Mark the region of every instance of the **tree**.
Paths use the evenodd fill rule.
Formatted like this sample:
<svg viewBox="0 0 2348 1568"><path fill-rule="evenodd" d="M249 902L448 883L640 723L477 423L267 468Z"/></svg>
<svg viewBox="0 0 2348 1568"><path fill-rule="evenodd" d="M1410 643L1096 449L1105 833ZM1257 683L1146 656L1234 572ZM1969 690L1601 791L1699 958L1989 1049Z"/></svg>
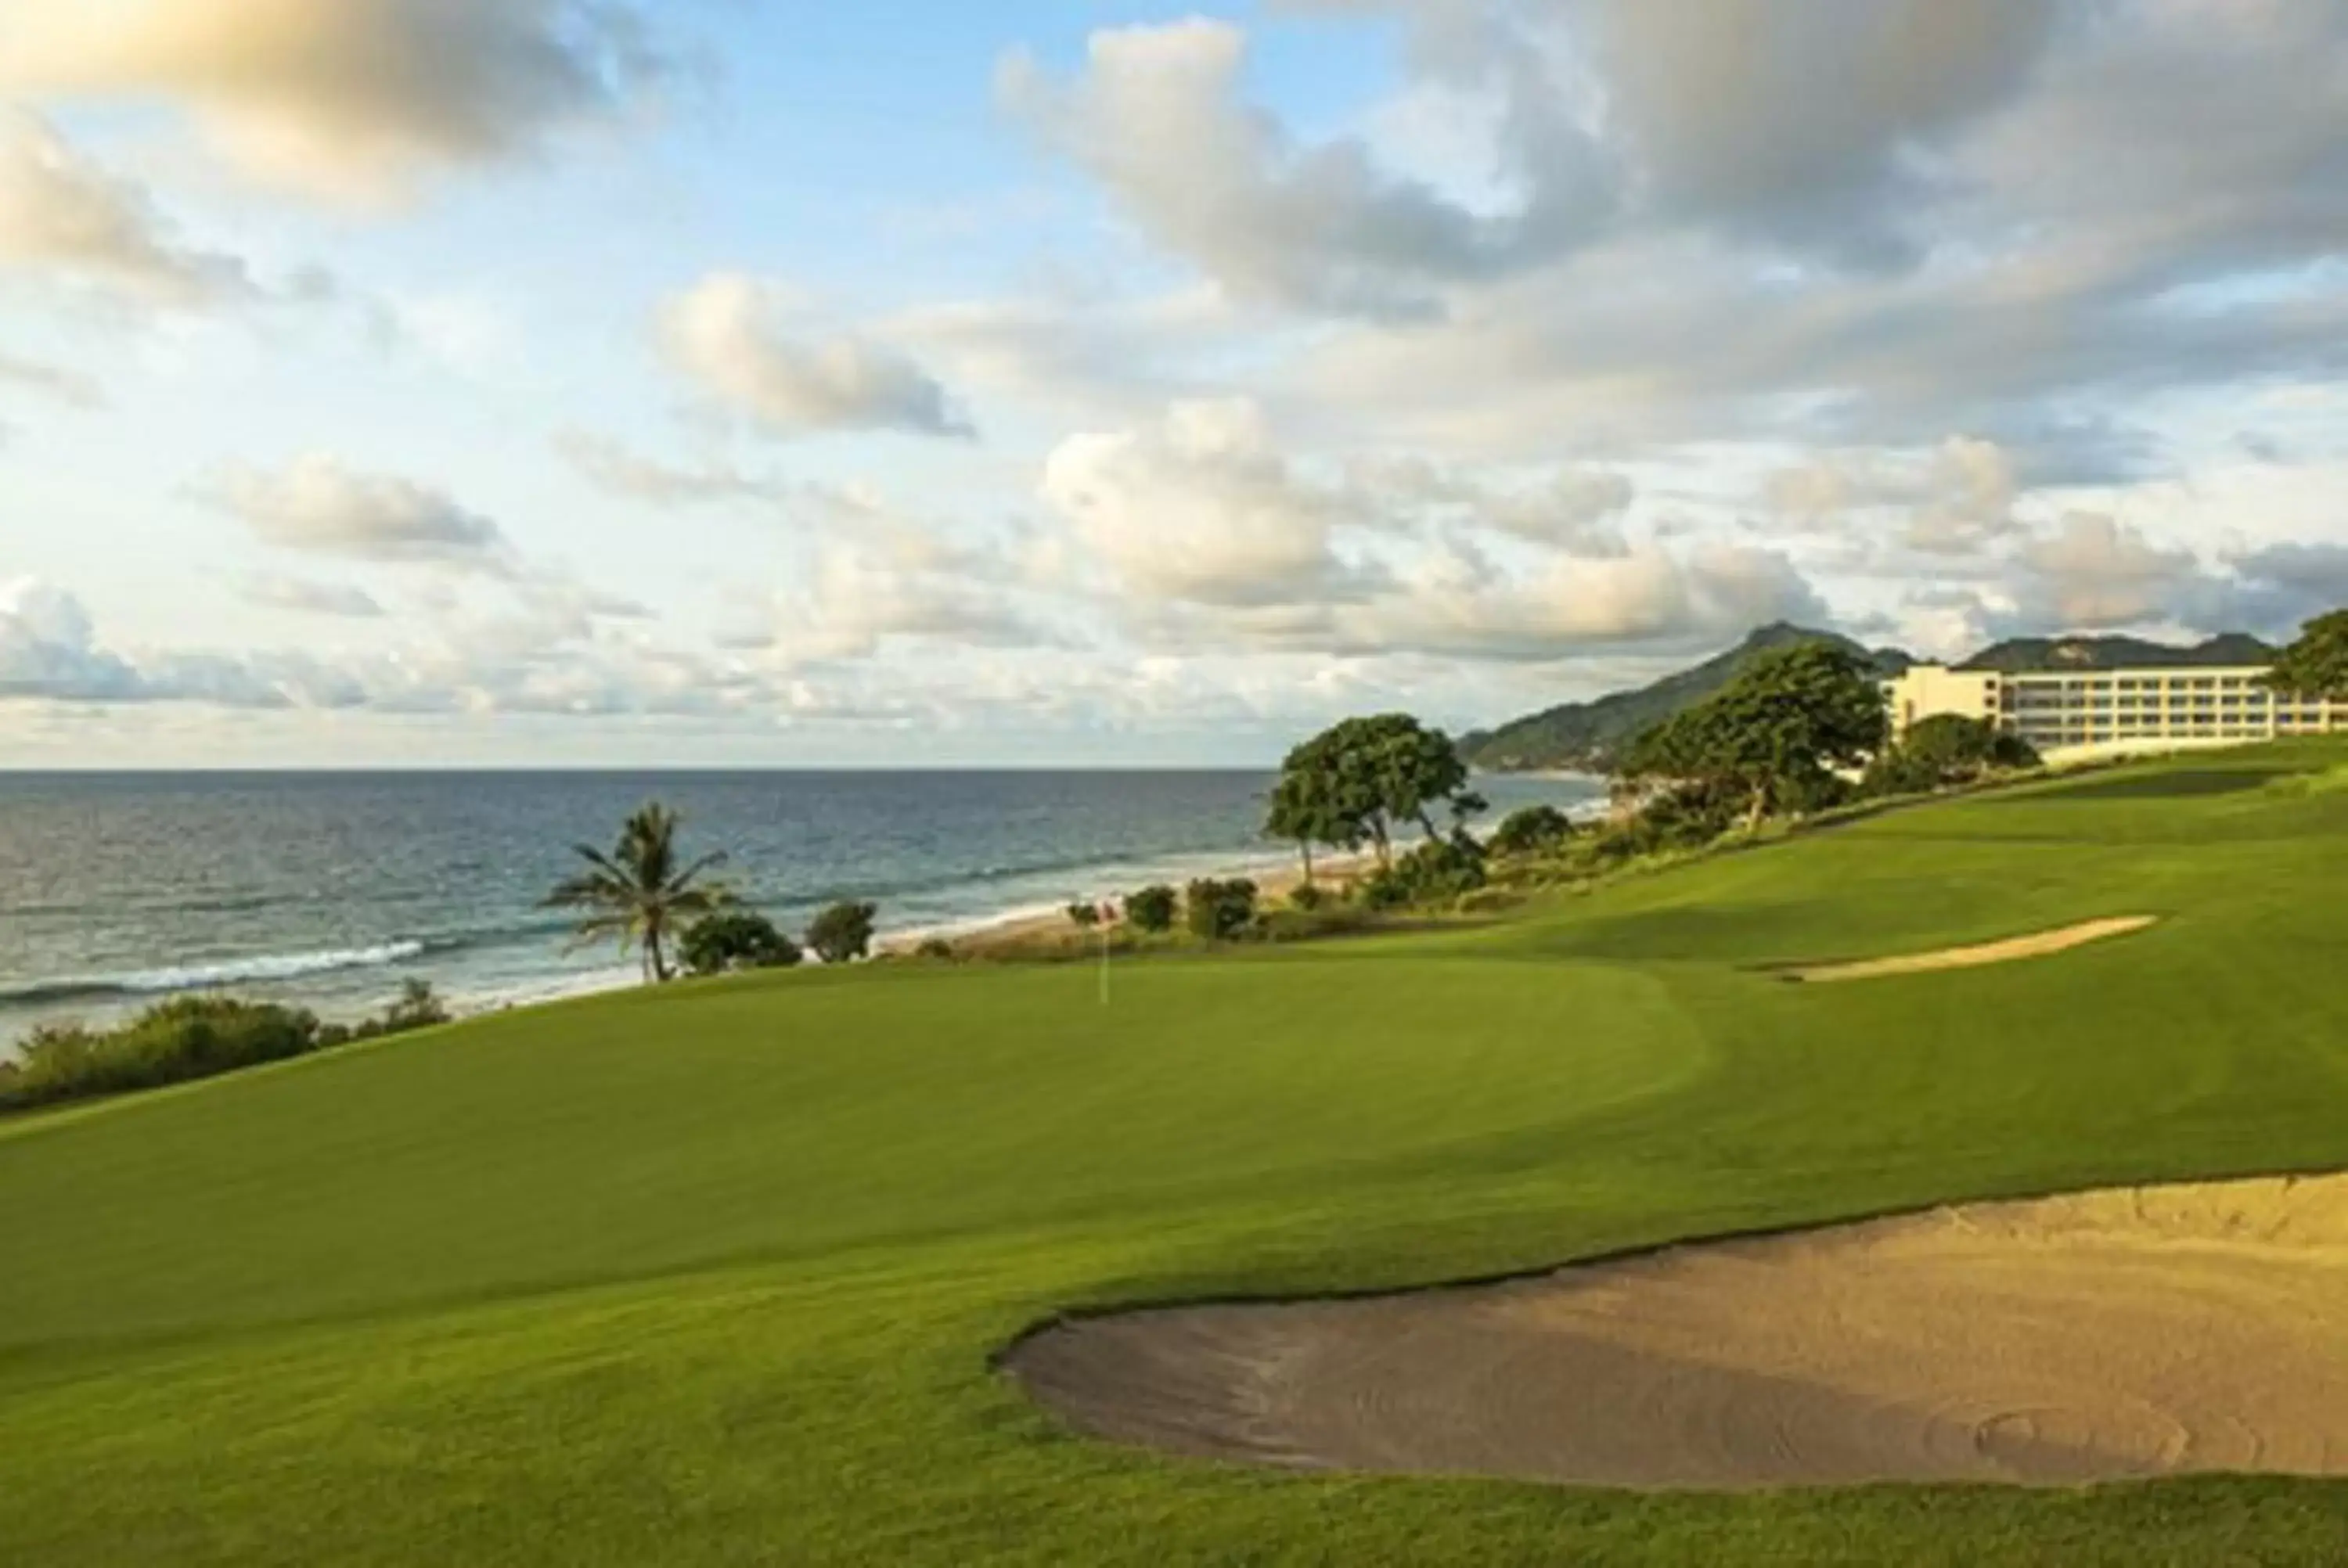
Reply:
<svg viewBox="0 0 2348 1568"><path fill-rule="evenodd" d="M2348 608L2329 612L2304 624L2300 637L2283 651L2263 680L2276 692L2306 700L2348 702Z"/></svg>
<svg viewBox="0 0 2348 1568"><path fill-rule="evenodd" d="M384 1020L386 1032L397 1032L449 1022L451 1015L427 979L412 976L403 979L399 999L388 1008Z"/></svg>
<svg viewBox="0 0 2348 1568"><path fill-rule="evenodd" d="M1138 929L1145 933L1162 934L1172 929L1178 905L1178 893L1169 885L1153 885L1138 890L1128 896L1125 901L1125 917Z"/></svg>
<svg viewBox="0 0 2348 1568"><path fill-rule="evenodd" d="M1081 930L1092 930L1101 923L1101 911L1099 907L1088 901L1076 900L1066 906L1065 912L1071 923Z"/></svg>
<svg viewBox="0 0 2348 1568"><path fill-rule="evenodd" d="M1365 839L1376 847L1381 865L1390 865L1392 837L1397 824L1416 822L1430 840L1442 836L1431 813L1437 804L1447 806L1457 821L1483 808L1481 798L1466 790L1468 770L1448 736L1403 713L1346 719L1292 750L1284 761L1265 829L1275 835L1355 848Z"/></svg>
<svg viewBox="0 0 2348 1568"><path fill-rule="evenodd" d="M802 960L802 951L766 917L753 909L737 907L719 910L700 919L685 932L679 950L685 966L695 976L711 976L747 969L793 967Z"/></svg>
<svg viewBox="0 0 2348 1568"><path fill-rule="evenodd" d="M1884 701L1871 671L1857 656L1828 643L1810 642L1776 650L1754 659L1728 687L1644 733L1628 750L1622 770L1626 779L1639 783L1696 784L1737 794L1746 803L1746 823L1752 827L1796 797L1825 794L1833 769L1860 766L1883 748L1888 722Z"/></svg>
<svg viewBox="0 0 2348 1568"><path fill-rule="evenodd" d="M1242 930L1254 920L1258 888L1254 881L1243 878L1225 880L1209 878L1191 881L1187 886L1185 903L1186 923L1192 933L1209 941L1227 940Z"/></svg>
<svg viewBox="0 0 2348 1568"><path fill-rule="evenodd" d="M2036 751L2024 740L1988 721L1958 714L1938 714L1917 722L1869 765L1864 785L1869 794L1914 794L1970 783L1993 772L2035 767L2040 763Z"/></svg>
<svg viewBox="0 0 2348 1568"><path fill-rule="evenodd" d="M1363 824L1341 805L1333 774L1318 767L1284 770L1271 793L1263 831L1266 836L1295 842L1300 850L1305 886L1314 886L1313 847L1317 845L1357 852L1364 837Z"/></svg>
<svg viewBox="0 0 2348 1568"><path fill-rule="evenodd" d="M1561 809L1544 804L1519 808L1502 820L1489 840L1488 847L1492 853L1505 856L1527 856L1546 852L1569 840L1577 829L1570 817Z"/></svg>
<svg viewBox="0 0 2348 1568"><path fill-rule="evenodd" d="M843 964L868 957L874 931L877 905L869 902L839 901L821 911L809 925L806 936L806 944L826 965Z"/></svg>
<svg viewBox="0 0 2348 1568"><path fill-rule="evenodd" d="M675 841L680 817L661 803L647 803L627 819L613 850L607 855L582 844L573 849L590 868L557 885L542 904L546 907L587 911L576 927L572 947L616 937L623 954L641 946L646 978L658 984L671 978L664 944L682 921L709 913L731 901L724 886L701 881L704 873L726 861L723 853L708 855L679 869Z"/></svg>

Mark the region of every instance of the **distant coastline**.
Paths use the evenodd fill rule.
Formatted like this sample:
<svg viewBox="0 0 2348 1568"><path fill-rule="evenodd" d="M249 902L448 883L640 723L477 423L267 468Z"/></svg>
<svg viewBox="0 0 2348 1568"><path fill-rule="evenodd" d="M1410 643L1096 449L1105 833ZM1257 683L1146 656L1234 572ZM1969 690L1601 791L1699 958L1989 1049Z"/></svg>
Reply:
<svg viewBox="0 0 2348 1568"><path fill-rule="evenodd" d="M965 944L1061 923L1068 900L1112 897L1150 882L1243 874L1277 886L1295 852L1258 835L1265 774L1221 771L1186 774L0 774L0 1051L43 1022L110 1023L170 996L208 989L304 1006L335 1022L376 1012L409 977L426 979L458 1013L492 1011L633 985L638 968L607 949L565 955L563 917L536 907L575 841L603 837L612 820L655 791L681 804L690 844L733 852L728 871L749 898L790 927L830 897L876 901L883 945L904 949L933 936ZM1603 785L1571 775L1478 780L1498 814L1539 799L1588 809Z"/></svg>

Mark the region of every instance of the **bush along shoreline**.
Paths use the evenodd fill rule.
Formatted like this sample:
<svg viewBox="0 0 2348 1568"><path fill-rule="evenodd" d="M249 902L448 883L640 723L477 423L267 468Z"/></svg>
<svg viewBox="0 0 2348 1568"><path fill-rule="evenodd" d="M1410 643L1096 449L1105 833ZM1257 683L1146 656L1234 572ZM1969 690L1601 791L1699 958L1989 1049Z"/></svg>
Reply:
<svg viewBox="0 0 2348 1568"><path fill-rule="evenodd" d="M304 1056L346 1044L409 1032L449 1021L450 1015L427 981L410 979L386 1011L355 1024L323 1023L308 1009L214 995L183 996L159 1002L127 1022L106 1030L57 1024L36 1030L19 1048L17 1061L0 1062L0 1112L17 1112L158 1088Z"/></svg>

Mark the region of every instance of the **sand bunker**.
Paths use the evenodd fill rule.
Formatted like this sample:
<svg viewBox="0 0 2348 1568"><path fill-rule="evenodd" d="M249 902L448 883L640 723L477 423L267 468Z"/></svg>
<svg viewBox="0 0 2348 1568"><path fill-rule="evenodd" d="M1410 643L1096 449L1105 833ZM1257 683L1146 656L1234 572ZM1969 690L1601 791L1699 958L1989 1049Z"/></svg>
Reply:
<svg viewBox="0 0 2348 1568"><path fill-rule="evenodd" d="M1787 979L1809 982L1834 982L1985 966L2051 955L2114 937L2139 931L2156 923L2157 917L2126 917L2094 920L2054 930L1984 944L1853 962L1787 968L1780 971Z"/></svg>
<svg viewBox="0 0 2348 1568"><path fill-rule="evenodd" d="M1489 1475L1625 1487L1721 1489L1901 1480L2062 1484L2202 1470L2348 1475L2348 1175L2127 1190L1954 1209L1778 1237L1691 1245L1517 1282L1342 1302L1150 1310L1052 1326L1013 1347L1004 1364L1037 1399L1085 1433L1182 1453L1297 1468Z"/></svg>

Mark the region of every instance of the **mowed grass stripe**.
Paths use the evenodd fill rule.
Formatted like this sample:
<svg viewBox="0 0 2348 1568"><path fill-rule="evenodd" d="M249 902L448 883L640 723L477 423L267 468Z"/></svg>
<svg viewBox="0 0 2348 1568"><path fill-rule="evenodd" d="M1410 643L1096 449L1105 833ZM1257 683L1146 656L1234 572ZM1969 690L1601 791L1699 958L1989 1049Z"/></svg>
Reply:
<svg viewBox="0 0 2348 1568"><path fill-rule="evenodd" d="M2332 980L2348 848L2348 793L2295 786L2348 751L2294 745L1896 813L1555 902L1489 928L1118 969L1106 1014L1087 968L798 975L520 1013L0 1138L0 1476L11 1553L34 1563L1478 1562L2328 1562L2348 1557L2348 1488L2229 1479L2065 1495L1894 1488L1751 1498L1645 1498L1477 1483L1278 1478L1130 1454L1063 1435L988 1370L991 1351L1052 1311L1121 1302L1360 1290L1500 1273L1696 1235L2103 1183L2348 1165L2348 997ZM1787 987L1752 964L1941 947L2135 910L2166 917L2130 939L2025 963L1835 987ZM2247 770L2255 786L2161 788L2167 771Z"/></svg>

